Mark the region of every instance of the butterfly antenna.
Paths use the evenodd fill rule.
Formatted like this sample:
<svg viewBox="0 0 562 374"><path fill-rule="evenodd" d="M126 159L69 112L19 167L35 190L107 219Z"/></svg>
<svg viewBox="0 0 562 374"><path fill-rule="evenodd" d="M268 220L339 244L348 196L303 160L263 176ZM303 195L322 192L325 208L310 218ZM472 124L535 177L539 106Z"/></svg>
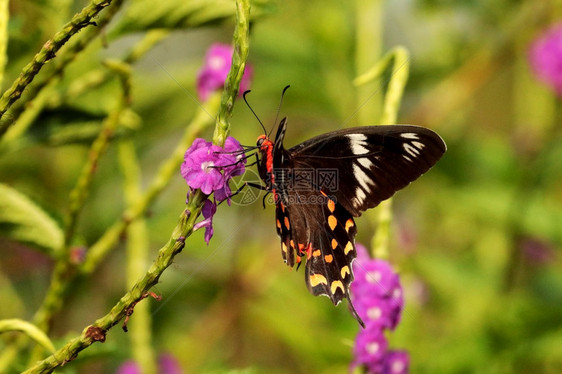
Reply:
<svg viewBox="0 0 562 374"><path fill-rule="evenodd" d="M257 115L246 99L246 95L250 93L252 91L250 90L246 90L243 94L243 98L246 104L253 114L258 121L266 135L267 131L264 126L262 122Z"/></svg>
<svg viewBox="0 0 562 374"><path fill-rule="evenodd" d="M284 96L286 91L287 91L290 86L291 85L286 85L288 86L285 86L282 92L282 93L279 105L277 111L274 123L274 127L270 130L270 134L268 134L268 138L271 133L273 129L278 122L278 119L282 105L283 99Z"/></svg>

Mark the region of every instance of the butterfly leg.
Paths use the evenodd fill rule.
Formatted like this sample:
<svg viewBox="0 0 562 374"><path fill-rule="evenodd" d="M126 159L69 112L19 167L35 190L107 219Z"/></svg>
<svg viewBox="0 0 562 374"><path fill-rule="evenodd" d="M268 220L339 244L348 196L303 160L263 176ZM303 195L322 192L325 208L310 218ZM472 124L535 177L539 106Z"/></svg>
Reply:
<svg viewBox="0 0 562 374"><path fill-rule="evenodd" d="M250 182L245 182L233 193L228 197L231 198L239 194L246 186L253 187L258 189L267 191L266 187L259 184L257 184ZM228 200L229 199L224 199L226 200L221 201L218 205L222 204L223 202Z"/></svg>

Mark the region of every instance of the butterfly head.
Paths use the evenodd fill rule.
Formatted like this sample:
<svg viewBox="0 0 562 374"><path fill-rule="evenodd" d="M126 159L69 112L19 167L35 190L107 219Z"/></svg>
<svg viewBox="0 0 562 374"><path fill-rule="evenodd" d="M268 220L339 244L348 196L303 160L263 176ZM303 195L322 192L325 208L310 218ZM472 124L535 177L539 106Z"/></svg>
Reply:
<svg viewBox="0 0 562 374"><path fill-rule="evenodd" d="M261 135L257 138L256 145L262 153L269 153L273 146L273 142L267 137L268 136L264 134L262 135Z"/></svg>

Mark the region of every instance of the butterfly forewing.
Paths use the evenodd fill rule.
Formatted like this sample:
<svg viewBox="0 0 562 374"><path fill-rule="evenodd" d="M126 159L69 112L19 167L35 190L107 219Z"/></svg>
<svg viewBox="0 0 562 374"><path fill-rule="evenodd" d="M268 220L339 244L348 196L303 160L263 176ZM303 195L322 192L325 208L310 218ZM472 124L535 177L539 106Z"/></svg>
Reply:
<svg viewBox="0 0 562 374"><path fill-rule="evenodd" d="M324 188L330 193L334 194L337 200L341 204L354 216L358 216L364 211L375 206L412 182L432 167L440 158L446 150L445 144L439 136L430 130L421 127L403 125L399 126L372 126L346 129L325 134L311 139L288 150L296 169L337 169L337 183L335 187L318 185L317 188Z"/></svg>

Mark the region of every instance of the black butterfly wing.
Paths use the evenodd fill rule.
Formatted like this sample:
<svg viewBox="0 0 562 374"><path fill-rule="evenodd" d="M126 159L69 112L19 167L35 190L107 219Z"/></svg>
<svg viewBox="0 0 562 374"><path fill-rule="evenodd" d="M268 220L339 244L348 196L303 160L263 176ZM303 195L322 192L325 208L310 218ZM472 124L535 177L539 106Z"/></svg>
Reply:
<svg viewBox="0 0 562 374"><path fill-rule="evenodd" d="M353 217L385 200L430 169L440 158L446 150L445 142L431 130L415 126L374 126L345 129L317 136L286 151L282 146L287 124L284 118L280 123L273 148L273 192L276 197L276 225L281 241L283 258L289 266L302 263L302 258L306 259L305 279L309 290L313 295L327 295L336 306L344 298L349 298L348 289L353 280L352 263L357 255L354 243L356 229ZM362 324L358 314L354 312L356 318Z"/></svg>
<svg viewBox="0 0 562 374"><path fill-rule="evenodd" d="M403 188L426 172L439 160L446 150L446 146L442 139L431 130L416 126L400 125L390 126L367 126L340 130L315 137L288 150L295 169L295 175L311 170L315 171L313 183L316 187L334 195L337 202L354 216L359 216L361 212L373 207L392 196L395 192ZM336 179L323 179L322 172L328 176L336 172Z"/></svg>
<svg viewBox="0 0 562 374"><path fill-rule="evenodd" d="M356 256L354 241L356 230L355 223L350 213L333 199L322 191L318 191L312 188L308 189L298 189L288 188L279 193L280 199L276 207L276 220L277 232L281 238L282 254L285 261L289 266L300 264L302 260L306 259L305 281L310 292L314 295L327 295L336 306L343 299L348 297L348 289L353 279L352 269L351 265Z"/></svg>

